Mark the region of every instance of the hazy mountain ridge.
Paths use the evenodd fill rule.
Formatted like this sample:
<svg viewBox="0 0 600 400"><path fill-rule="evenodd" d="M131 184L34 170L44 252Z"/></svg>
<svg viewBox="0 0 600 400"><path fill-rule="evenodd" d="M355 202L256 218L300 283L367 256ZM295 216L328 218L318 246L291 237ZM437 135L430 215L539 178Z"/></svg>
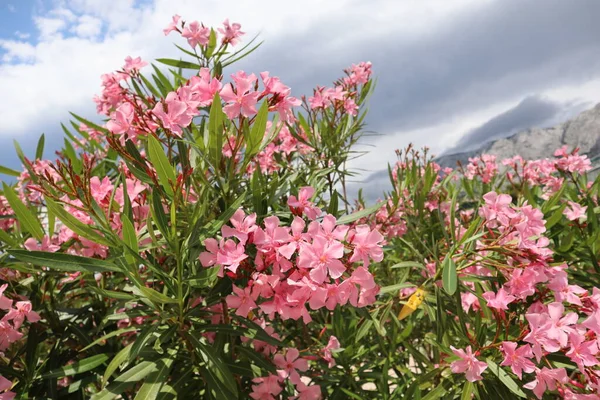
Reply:
<svg viewBox="0 0 600 400"><path fill-rule="evenodd" d="M468 163L468 158L484 154L492 154L501 159L519 155L526 159L536 159L552 157L555 150L564 145L568 146L569 150L579 146L581 154L585 154L597 164L600 157L600 103L594 107L581 113L575 117L565 122L549 128L532 128L504 138L485 143L475 150L450 154L445 154L437 158L436 162L445 167L456 167L458 161L464 164Z"/></svg>

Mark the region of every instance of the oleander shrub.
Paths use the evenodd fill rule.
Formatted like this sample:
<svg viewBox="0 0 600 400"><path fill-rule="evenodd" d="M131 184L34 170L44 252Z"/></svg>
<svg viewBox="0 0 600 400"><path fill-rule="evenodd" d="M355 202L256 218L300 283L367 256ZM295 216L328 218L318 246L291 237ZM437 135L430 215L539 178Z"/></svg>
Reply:
<svg viewBox="0 0 600 400"><path fill-rule="evenodd" d="M348 197L348 160L361 155L353 148L363 135L366 104L373 89L371 63L352 64L331 87L317 87L309 97L293 97L290 88L269 72L235 70L235 64L259 46L255 38L244 44L240 25L227 20L217 30L176 16L163 33L176 35L181 59L158 59L156 65L128 56L122 69L102 76L102 91L94 100L103 122L95 123L73 113L73 121L62 125L65 146L54 156L45 159L43 135L34 157L26 157L17 144L23 170L0 169L16 183L4 182L0 199L0 398L145 399L203 398L210 399L493 399L530 398L599 399L600 258L600 179L589 180L590 161L575 149L559 148L552 159L527 161L517 157L500 161L486 154L456 168L442 169L428 153L410 148L398 152L398 163L389 167L391 189L374 205Z"/></svg>

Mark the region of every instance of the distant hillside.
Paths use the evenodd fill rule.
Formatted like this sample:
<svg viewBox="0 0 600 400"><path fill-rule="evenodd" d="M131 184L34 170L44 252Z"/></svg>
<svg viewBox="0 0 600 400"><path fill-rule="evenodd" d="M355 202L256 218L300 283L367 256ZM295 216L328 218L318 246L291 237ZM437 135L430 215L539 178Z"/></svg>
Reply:
<svg viewBox="0 0 600 400"><path fill-rule="evenodd" d="M583 112L572 119L551 128L532 128L505 138L486 143L475 150L450 154L445 154L437 158L436 162L445 167L456 167L458 161L466 164L469 158L485 153L495 155L500 159L519 155L526 159L536 159L552 157L555 150L564 145L568 146L570 150L575 147L580 147L580 154L587 154L597 167L600 163L600 103L593 108Z"/></svg>

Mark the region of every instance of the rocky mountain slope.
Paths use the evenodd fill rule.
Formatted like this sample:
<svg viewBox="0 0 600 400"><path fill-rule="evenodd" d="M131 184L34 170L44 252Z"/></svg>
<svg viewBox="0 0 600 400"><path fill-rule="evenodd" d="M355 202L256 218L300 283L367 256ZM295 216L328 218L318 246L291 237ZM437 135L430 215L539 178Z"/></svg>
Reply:
<svg viewBox="0 0 600 400"><path fill-rule="evenodd" d="M484 153L495 155L500 159L520 155L526 159L535 159L552 157L554 151L564 145L568 146L569 150L579 146L581 155L586 153L596 167L600 164L600 103L593 108L583 112L572 119L551 128L533 128L513 135L509 137L485 143L476 150L442 155L436 161L443 166L456 167L457 160L464 164L468 162L469 157L473 157Z"/></svg>

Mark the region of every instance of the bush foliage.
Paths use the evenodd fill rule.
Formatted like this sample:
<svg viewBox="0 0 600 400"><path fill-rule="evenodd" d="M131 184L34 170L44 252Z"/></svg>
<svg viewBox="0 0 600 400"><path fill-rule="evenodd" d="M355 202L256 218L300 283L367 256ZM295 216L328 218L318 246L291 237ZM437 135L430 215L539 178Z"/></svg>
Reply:
<svg viewBox="0 0 600 400"><path fill-rule="evenodd" d="M0 204L0 398L147 399L201 398L212 399L424 399L599 398L600 278L599 179L589 180L590 161L574 149L560 148L553 159L526 161L518 157L499 161L487 155L472 159L467 165L443 169L426 152L409 148L397 152L399 162L389 167L390 188L374 206L348 197L346 184L353 176L346 163L361 154L353 148L364 133L365 105L373 89L371 63L352 64L331 87L317 87L311 97L294 98L289 87L267 72L223 74L257 47L256 38L243 46L241 25L227 21L217 30L175 16L164 33L180 35L182 59L157 59L161 67L128 56L122 69L102 76L102 93L93 100L104 120L100 125L76 115L63 129L66 141L54 160L45 158L43 135L34 158L27 158L17 144L23 171L0 167L1 174L16 176L16 185L3 184Z"/></svg>

